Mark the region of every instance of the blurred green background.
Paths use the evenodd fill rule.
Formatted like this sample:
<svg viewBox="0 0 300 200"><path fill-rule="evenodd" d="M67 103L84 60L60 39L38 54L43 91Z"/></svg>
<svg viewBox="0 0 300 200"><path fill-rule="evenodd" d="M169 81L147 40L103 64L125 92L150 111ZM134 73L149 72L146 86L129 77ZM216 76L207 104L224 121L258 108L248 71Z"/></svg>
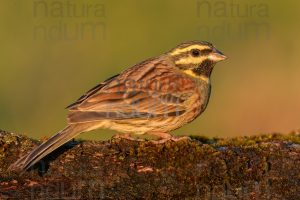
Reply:
<svg viewBox="0 0 300 200"><path fill-rule="evenodd" d="M265 0L221 0L186 0L142 1L138 0L118 1L84 0L38 0L32 1L2 0L0 4L0 36L1 40L0 57L0 89L1 93L0 104L0 129L22 133L35 138L52 135L66 125L66 106L74 101L86 91L103 80L147 58L159 55L182 42L192 40L208 40L230 58L217 65L212 76L212 95L206 111L197 120L174 132L178 134L197 134L222 137L257 134L268 132L287 132L300 127L300 68L298 60L300 56L300 25L300 2L293 0L276 2ZM114 132L106 130L100 130L95 132L81 135L84 139L103 139L111 137Z"/></svg>

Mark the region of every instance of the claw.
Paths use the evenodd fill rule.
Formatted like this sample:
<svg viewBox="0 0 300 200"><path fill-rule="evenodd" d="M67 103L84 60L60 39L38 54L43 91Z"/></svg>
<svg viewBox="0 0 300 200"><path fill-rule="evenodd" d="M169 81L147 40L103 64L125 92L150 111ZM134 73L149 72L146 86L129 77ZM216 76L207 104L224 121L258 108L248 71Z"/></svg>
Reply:
<svg viewBox="0 0 300 200"><path fill-rule="evenodd" d="M133 137L129 134L118 134L114 136L113 135L113 139L124 139L132 141L146 141L143 139L135 138Z"/></svg>

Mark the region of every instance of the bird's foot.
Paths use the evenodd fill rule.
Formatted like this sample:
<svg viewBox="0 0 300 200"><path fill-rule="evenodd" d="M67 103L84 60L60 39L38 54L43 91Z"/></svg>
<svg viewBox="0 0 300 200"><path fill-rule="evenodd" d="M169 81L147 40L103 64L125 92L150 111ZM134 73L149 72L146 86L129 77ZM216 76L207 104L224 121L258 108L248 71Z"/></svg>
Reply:
<svg viewBox="0 0 300 200"><path fill-rule="evenodd" d="M175 142L185 140L191 140L191 138L187 136L182 136L178 137L172 137L171 140Z"/></svg>
<svg viewBox="0 0 300 200"><path fill-rule="evenodd" d="M114 136L113 135L113 139L124 139L132 141L146 141L144 139L136 138L133 137L129 134L118 134Z"/></svg>
<svg viewBox="0 0 300 200"><path fill-rule="evenodd" d="M157 140L152 140L151 142L155 144L161 144L166 142L169 141L177 142L183 140L191 140L191 138L187 136L175 137L168 133L159 132L155 132L150 134L161 138L162 139Z"/></svg>

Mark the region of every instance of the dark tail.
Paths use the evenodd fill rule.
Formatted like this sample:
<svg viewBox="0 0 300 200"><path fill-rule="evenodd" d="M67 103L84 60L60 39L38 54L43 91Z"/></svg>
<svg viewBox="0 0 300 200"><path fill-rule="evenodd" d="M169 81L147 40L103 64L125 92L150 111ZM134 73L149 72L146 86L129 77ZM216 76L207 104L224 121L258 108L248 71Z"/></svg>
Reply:
<svg viewBox="0 0 300 200"><path fill-rule="evenodd" d="M75 137L81 133L84 132L86 127L83 125L73 124L75 125L70 125L65 128L56 134L32 151L27 155L23 157L22 157L10 166L10 170L26 170L33 166L36 163L41 159L56 149Z"/></svg>

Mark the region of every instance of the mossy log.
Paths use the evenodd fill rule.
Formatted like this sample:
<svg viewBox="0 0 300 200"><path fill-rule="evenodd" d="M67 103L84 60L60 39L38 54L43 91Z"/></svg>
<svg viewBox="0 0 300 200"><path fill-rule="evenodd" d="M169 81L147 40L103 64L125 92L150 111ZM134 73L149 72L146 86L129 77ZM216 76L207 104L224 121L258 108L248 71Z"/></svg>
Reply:
<svg viewBox="0 0 300 200"><path fill-rule="evenodd" d="M160 144L154 144L150 141L132 141L124 139L113 139L109 141L92 141L70 142L49 155L29 171L21 173L7 171L10 164L40 143L21 135L0 131L0 199L211 199L215 200L220 199L300 199L300 135L296 133L285 135L273 134L254 137L246 137L227 139L211 139L200 137L194 137L190 140L186 139L175 142L171 141Z"/></svg>

